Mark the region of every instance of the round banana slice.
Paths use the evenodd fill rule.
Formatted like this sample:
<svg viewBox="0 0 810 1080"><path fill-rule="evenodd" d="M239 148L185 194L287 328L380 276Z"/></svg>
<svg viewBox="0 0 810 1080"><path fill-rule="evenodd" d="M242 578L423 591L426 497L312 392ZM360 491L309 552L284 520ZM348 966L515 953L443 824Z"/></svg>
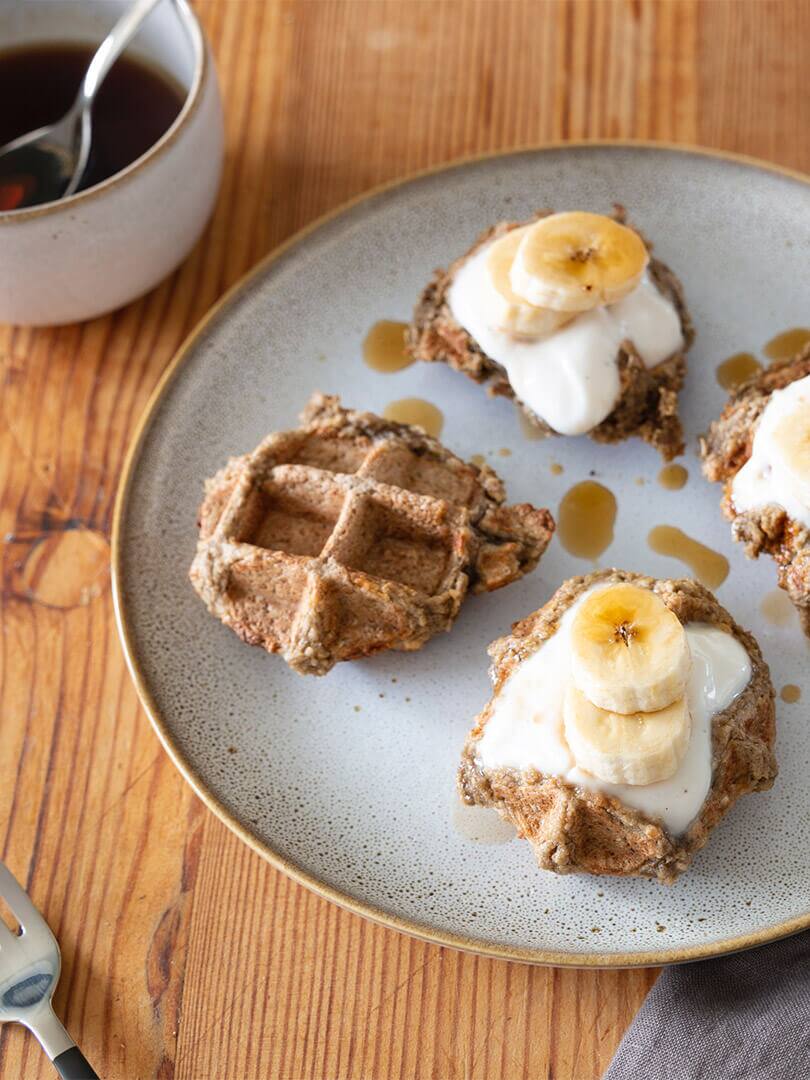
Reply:
<svg viewBox="0 0 810 1080"><path fill-rule="evenodd" d="M774 445L784 467L790 478L800 502L810 507L810 401L802 399L796 408L777 423L773 432Z"/></svg>
<svg viewBox="0 0 810 1080"><path fill-rule="evenodd" d="M584 212L567 212L548 216L528 227L522 239L510 272L510 281L515 293L533 305L558 311L581 312L602 304L612 304L623 298L637 286L648 264L649 256L643 241L635 231L603 215Z"/></svg>
<svg viewBox="0 0 810 1080"><path fill-rule="evenodd" d="M683 696L691 664L688 640L680 621L653 591L631 584L619 583L589 595L582 602L571 625L570 638L572 674L575 685L596 707L624 714L650 712L664 708Z"/></svg>
<svg viewBox="0 0 810 1080"><path fill-rule="evenodd" d="M598 708L575 687L570 685L564 701L564 725L566 738L578 766L605 782L644 785L667 779L676 772L686 752L691 732L691 717L684 697L658 711L622 714Z"/></svg>
<svg viewBox="0 0 810 1080"><path fill-rule="evenodd" d="M492 322L495 327L516 337L535 338L546 336L563 326L574 317L573 313L564 313L532 305L514 291L510 279L510 271L519 246L530 225L510 231L492 243L487 254L487 268L493 288L492 305Z"/></svg>

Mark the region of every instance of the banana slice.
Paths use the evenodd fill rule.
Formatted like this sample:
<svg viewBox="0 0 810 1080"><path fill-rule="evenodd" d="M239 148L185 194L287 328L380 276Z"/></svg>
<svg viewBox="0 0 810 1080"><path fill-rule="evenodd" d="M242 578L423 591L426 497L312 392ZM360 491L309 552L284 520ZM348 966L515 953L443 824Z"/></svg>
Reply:
<svg viewBox="0 0 810 1080"><path fill-rule="evenodd" d="M803 398L795 409L778 422L773 431L773 443L800 501L804 504L810 506L810 401Z"/></svg>
<svg viewBox="0 0 810 1080"><path fill-rule="evenodd" d="M596 707L624 714L655 711L664 708L683 696L691 664L691 656L685 632L679 620L654 592L635 585L620 583L591 594L583 600L572 623L570 634L572 674L575 685Z"/></svg>
<svg viewBox="0 0 810 1080"><path fill-rule="evenodd" d="M562 313L530 304L513 290L510 279L510 271L520 244L530 225L510 231L491 244L487 256L487 268L493 288L492 305L492 322L497 329L510 333L515 337L536 338L548 335L563 326L573 318L573 313Z"/></svg>
<svg viewBox="0 0 810 1080"><path fill-rule="evenodd" d="M605 216L586 212L566 212L549 216L528 227L510 270L510 282L516 294L532 305L557 311L582 312L601 304L612 304L623 298L637 286L650 260L645 245L637 233Z"/></svg>
<svg viewBox="0 0 810 1080"><path fill-rule="evenodd" d="M671 777L677 770L686 752L691 732L691 717L684 697L658 711L622 714L598 708L576 687L570 685L564 701L564 723L566 739L579 767L607 782L635 785L651 784Z"/></svg>

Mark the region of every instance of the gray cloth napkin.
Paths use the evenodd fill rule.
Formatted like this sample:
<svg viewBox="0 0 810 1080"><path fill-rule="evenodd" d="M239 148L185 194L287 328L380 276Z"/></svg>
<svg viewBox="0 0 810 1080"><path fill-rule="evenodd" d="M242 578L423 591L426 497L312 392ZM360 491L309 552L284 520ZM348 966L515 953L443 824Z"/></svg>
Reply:
<svg viewBox="0 0 810 1080"><path fill-rule="evenodd" d="M653 987L619 1047L603 1080L805 1080L810 1077L810 931L776 943L730 956L666 969Z"/></svg>

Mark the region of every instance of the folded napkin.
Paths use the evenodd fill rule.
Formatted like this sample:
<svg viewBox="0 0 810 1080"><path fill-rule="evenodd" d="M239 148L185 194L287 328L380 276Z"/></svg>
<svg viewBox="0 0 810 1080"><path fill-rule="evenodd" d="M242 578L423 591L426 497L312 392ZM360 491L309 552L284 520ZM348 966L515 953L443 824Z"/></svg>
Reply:
<svg viewBox="0 0 810 1080"><path fill-rule="evenodd" d="M619 1047L603 1080L799 1080L810 1077L810 931L773 944L722 958L667 968L653 987Z"/></svg>

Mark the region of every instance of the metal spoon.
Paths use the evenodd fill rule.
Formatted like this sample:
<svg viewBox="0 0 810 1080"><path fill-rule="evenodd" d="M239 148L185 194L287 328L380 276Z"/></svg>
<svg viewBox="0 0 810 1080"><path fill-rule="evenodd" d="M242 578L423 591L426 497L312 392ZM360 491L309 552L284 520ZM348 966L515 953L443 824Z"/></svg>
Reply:
<svg viewBox="0 0 810 1080"><path fill-rule="evenodd" d="M49 202L72 195L76 192L87 166L92 138L91 116L94 99L111 67L153 9L160 0L136 0L114 26L96 51L88 67L74 103L60 120L18 137L0 148L0 187L15 183L19 185L19 198L15 200L13 209Z"/></svg>

